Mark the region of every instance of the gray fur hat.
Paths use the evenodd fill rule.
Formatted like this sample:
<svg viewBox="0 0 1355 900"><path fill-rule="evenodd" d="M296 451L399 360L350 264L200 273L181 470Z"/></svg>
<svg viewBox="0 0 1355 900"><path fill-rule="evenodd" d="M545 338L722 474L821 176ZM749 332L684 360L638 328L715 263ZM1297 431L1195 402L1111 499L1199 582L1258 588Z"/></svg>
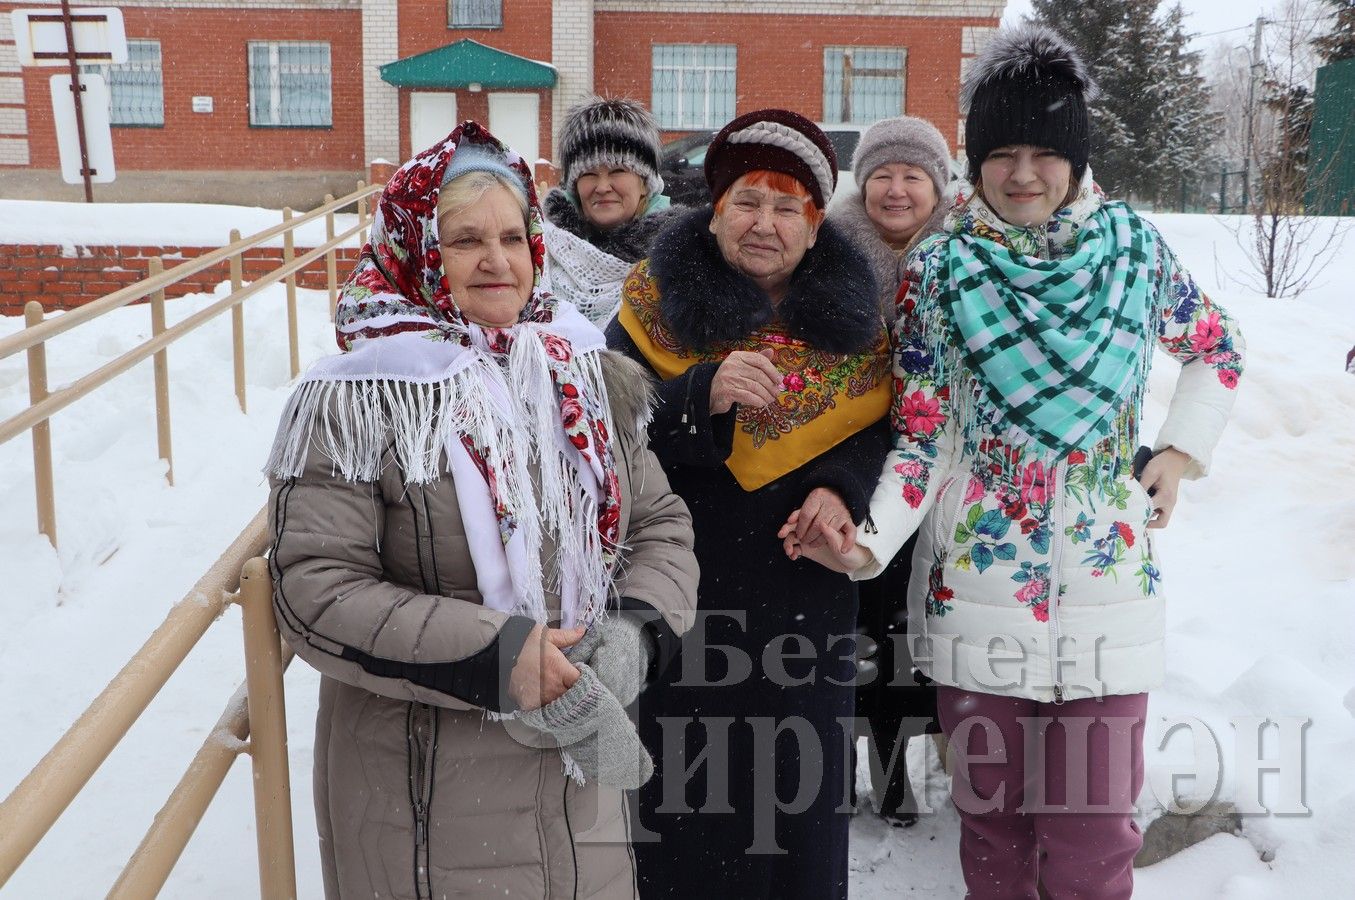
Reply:
<svg viewBox="0 0 1355 900"><path fill-rule="evenodd" d="M562 177L561 186L572 195L579 175L599 165L614 165L636 173L645 180L648 193L652 196L663 193L664 183L658 172L660 152L659 133L654 117L643 105L628 99L607 99L593 96L572 107L565 116L560 133L558 150Z"/></svg>
<svg viewBox="0 0 1355 900"><path fill-rule="evenodd" d="M917 166L927 172L934 184L938 200L942 197L951 177L949 148L940 131L930 122L917 117L902 116L878 120L861 136L852 158L852 171L859 188L864 192L866 179L878 168L889 163L902 163Z"/></svg>

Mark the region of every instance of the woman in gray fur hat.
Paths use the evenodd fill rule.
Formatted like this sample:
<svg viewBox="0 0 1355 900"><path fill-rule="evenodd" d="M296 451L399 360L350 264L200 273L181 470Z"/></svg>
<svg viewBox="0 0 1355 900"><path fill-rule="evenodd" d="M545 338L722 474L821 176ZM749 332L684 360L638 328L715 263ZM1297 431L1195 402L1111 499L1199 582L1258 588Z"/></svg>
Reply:
<svg viewBox="0 0 1355 900"><path fill-rule="evenodd" d="M680 208L672 207L658 171L660 152L658 127L649 110L632 100L592 97L573 107L565 118L559 140L560 186L547 193L543 205L548 224L545 233L548 254L547 289L578 307L589 319L602 325L613 316L620 302L621 286L632 265L648 255L655 236Z"/></svg>
<svg viewBox="0 0 1355 900"><path fill-rule="evenodd" d="M863 134L853 156L852 170L860 191L844 194L833 201L826 218L847 234L869 258L880 289L881 308L892 322L894 301L902 279L906 254L926 237L940 230L947 206L943 201L951 177L949 149L940 131L929 122L909 115L879 120Z"/></svg>
<svg viewBox="0 0 1355 900"><path fill-rule="evenodd" d="M842 195L832 203L827 218L848 235L869 260L879 287L879 302L887 322L895 321L894 306L910 251L924 239L940 230L947 206L947 186L951 179L950 156L946 141L934 124L916 117L902 116L879 120L864 133L853 156L852 169L860 190ZM873 647L874 676L856 688L857 721L866 720L871 744L871 777L877 813L898 828L917 822L916 801L905 762L908 739L914 735L936 730L935 690L924 676L914 675L912 661L901 638L907 633L906 599L914 541L910 540L880 577L861 583L858 630Z"/></svg>

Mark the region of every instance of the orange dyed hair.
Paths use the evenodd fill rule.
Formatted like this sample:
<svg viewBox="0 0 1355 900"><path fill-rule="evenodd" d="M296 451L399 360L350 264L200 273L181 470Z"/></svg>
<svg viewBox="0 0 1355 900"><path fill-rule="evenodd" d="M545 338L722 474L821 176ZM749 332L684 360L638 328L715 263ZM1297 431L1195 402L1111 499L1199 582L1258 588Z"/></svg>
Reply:
<svg viewBox="0 0 1355 900"><path fill-rule="evenodd" d="M816 205L809 191L800 181L785 173L766 170L755 170L746 174L747 180L743 186L764 186L774 192L793 195L805 201L803 213L812 228L820 225L825 217L825 212ZM722 214L730 191L727 191L714 203L715 212Z"/></svg>

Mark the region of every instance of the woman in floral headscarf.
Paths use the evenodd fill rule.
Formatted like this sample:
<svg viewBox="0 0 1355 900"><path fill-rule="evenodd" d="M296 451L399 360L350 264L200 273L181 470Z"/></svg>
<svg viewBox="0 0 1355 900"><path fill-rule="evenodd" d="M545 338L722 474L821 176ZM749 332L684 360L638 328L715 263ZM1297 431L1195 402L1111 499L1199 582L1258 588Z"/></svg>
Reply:
<svg viewBox="0 0 1355 900"><path fill-rule="evenodd" d="M524 162L472 121L400 168L381 195L369 244L344 289L336 319L341 354L320 360L303 378L285 411L269 464L276 617L290 645L323 674L316 737L316 807L327 896L421 898L438 896L635 897L622 788L637 788L653 770L624 711L647 676L663 664L691 617L696 581L689 516L645 446L648 392L640 367L604 349L603 335L574 309L538 289L543 254L540 213Z"/></svg>

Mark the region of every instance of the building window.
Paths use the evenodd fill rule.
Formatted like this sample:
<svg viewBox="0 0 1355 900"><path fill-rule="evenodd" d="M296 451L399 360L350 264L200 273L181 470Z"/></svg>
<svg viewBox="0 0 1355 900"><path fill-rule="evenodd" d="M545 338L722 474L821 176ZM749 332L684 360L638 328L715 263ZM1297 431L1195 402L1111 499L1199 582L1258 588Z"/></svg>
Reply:
<svg viewBox="0 0 1355 900"><path fill-rule="evenodd" d="M103 76L110 91L110 123L115 126L164 126L162 61L160 42L152 40L128 40L128 60L125 64L83 66L83 71Z"/></svg>
<svg viewBox="0 0 1355 900"><path fill-rule="evenodd" d="M826 47L824 51L824 69L823 120L827 123L869 124L883 118L901 116L904 110L906 50L901 48Z"/></svg>
<svg viewBox="0 0 1355 900"><path fill-rule="evenodd" d="M721 127L734 117L736 90L736 45L655 44L652 49L652 106L660 127L669 130L690 130Z"/></svg>
<svg viewBox="0 0 1355 900"><path fill-rule="evenodd" d="M503 24L502 17L502 0L448 0L449 12L449 28L501 28Z"/></svg>
<svg viewBox="0 0 1355 900"><path fill-rule="evenodd" d="M248 42L248 57L250 109L250 125L264 127L323 127L332 125L330 46L326 42Z"/></svg>

